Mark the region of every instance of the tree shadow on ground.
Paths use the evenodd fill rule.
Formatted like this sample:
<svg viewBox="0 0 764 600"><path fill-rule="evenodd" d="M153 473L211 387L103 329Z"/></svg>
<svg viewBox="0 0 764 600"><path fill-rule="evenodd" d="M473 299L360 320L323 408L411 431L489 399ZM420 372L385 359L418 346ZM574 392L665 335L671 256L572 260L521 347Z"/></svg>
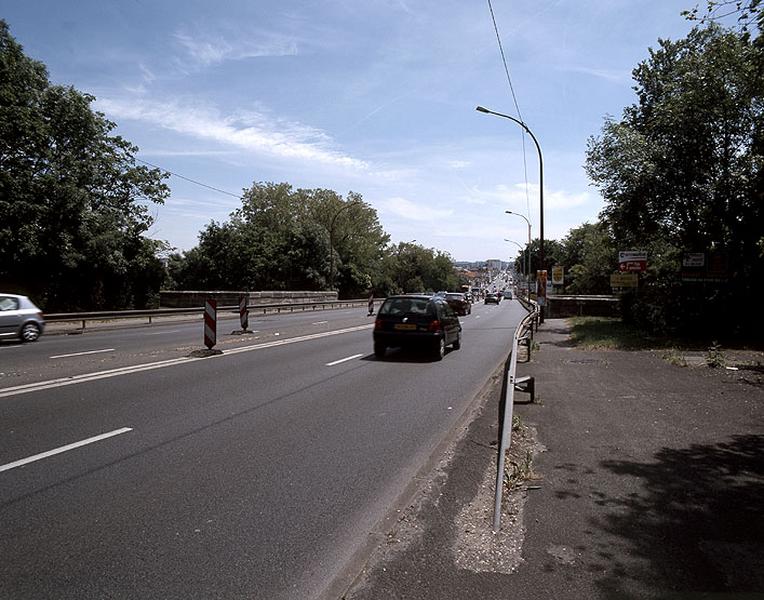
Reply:
<svg viewBox="0 0 764 600"><path fill-rule="evenodd" d="M764 435L737 435L726 441L710 445L695 445L682 449L663 448L655 456L655 462L645 463L614 460L603 461L602 466L616 474L636 479L635 492L626 497L610 498L601 493L599 502L614 510L594 524L619 540L637 568L616 565L611 574L599 582L606 597L625 598L624 590L630 587L624 578L649 583L662 598L704 598L699 592L715 594L714 598L729 598L745 592L747 598L764 598L764 520L762 516L762 500L764 496Z"/></svg>

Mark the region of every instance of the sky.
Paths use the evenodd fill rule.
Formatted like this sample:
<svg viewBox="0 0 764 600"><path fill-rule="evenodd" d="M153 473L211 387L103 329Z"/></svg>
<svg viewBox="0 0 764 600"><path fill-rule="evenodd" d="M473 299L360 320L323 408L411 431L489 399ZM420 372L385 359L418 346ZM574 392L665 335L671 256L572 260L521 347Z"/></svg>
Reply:
<svg viewBox="0 0 764 600"><path fill-rule="evenodd" d="M624 108L635 101L631 71L661 39L683 38L692 26L679 13L694 6L694 0L491 0L520 113L513 102L487 0L222 0L216 2L189 0L77 0L0 0L0 14L27 55L46 64L53 84L71 85L98 98L93 106L117 124L116 132L140 148L137 158L231 194L225 194L173 176L167 181L172 193L163 205L151 205L156 220L148 234L182 251L196 246L199 232L211 221L224 222L241 203L237 196L255 182L286 182L297 188L327 188L344 196L357 192L375 209L392 243L411 242L446 252L458 261L514 258L519 248L528 238L527 222L506 209L529 218L534 239L540 232L539 162L536 146L519 125L503 118L476 112L477 104L522 120L538 139L543 155L544 239L562 239L572 227L596 221L604 203L584 172L587 139L600 133L606 115L620 117Z"/></svg>

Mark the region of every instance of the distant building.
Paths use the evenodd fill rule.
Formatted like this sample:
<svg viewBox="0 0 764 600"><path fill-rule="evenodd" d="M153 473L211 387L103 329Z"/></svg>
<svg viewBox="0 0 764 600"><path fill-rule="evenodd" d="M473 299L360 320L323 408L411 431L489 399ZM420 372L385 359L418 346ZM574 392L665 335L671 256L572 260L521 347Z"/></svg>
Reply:
<svg viewBox="0 0 764 600"><path fill-rule="evenodd" d="M499 259L489 259L486 261L489 271L493 272L497 272L502 270L502 261Z"/></svg>

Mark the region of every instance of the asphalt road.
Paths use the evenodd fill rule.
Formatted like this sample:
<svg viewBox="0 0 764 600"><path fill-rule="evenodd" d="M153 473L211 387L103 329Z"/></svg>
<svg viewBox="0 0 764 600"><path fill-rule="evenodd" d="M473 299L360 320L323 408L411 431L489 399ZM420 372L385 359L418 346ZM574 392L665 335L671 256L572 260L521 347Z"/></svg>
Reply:
<svg viewBox="0 0 764 600"><path fill-rule="evenodd" d="M334 580L348 576L349 561L361 551L370 532L395 502L507 353L514 328L525 311L514 301L495 306L476 305L464 324L463 349L449 352L442 362L398 351L379 361L371 353L371 320L359 309L267 317L250 322L257 335L219 337L224 355L202 359L187 358L190 350L201 347L199 322L69 336L44 336L37 344L0 346L0 598L317 598Z"/></svg>

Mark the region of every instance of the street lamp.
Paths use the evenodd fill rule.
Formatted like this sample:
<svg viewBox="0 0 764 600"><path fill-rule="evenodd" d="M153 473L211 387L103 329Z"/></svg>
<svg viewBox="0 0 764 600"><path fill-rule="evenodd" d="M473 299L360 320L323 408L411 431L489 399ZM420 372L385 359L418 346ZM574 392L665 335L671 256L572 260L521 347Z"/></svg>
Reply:
<svg viewBox="0 0 764 600"><path fill-rule="evenodd" d="M344 211L355 205L361 204L363 202L356 200L346 204L335 213L330 223L329 235L330 249L329 247L330 255L330 290L334 291L334 258L333 260L334 250L333 246L334 240L334 228L337 217Z"/></svg>
<svg viewBox="0 0 764 600"><path fill-rule="evenodd" d="M544 247L544 219L543 196L544 191L543 178L543 158L541 149L537 139L533 133L524 122L506 114L496 112L481 106L477 106L476 110L480 112L497 116L513 121L522 127L531 137L536 147L538 153L540 174L539 175L540 197L540 219L539 223L540 229L540 243L539 258L540 268L543 269L545 260ZM544 305L541 306L540 320L543 322L544 314Z"/></svg>
<svg viewBox="0 0 764 600"><path fill-rule="evenodd" d="M530 301L531 272L530 265L531 234L531 224L528 218L521 214L506 209L505 213L512 215L518 216L524 219L528 226L528 236L527 259L527 268L526 273L528 292L528 301Z"/></svg>
<svg viewBox="0 0 764 600"><path fill-rule="evenodd" d="M531 286L530 271L530 244L527 248L527 265L526 270L527 292L527 298L530 303L530 290ZM522 255L523 247L517 241L511 240L505 238L504 241L516 244L520 249Z"/></svg>

